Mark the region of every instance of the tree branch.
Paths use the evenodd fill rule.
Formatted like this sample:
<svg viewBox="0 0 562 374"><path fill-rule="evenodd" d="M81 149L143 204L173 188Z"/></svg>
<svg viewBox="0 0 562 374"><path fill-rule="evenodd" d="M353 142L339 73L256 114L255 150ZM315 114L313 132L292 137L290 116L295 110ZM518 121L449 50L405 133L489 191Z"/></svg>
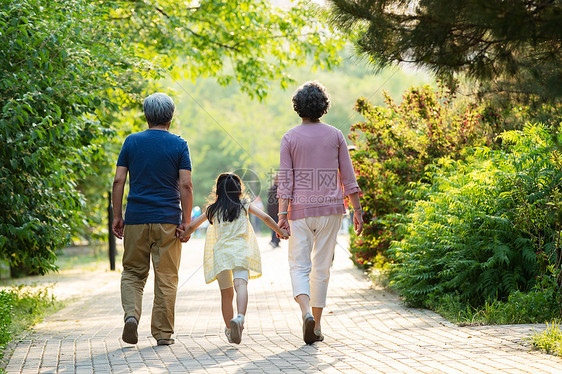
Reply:
<svg viewBox="0 0 562 374"><path fill-rule="evenodd" d="M155 10L167 18L170 19L170 16L162 9L155 5L149 3L145 0L125 0L132 3L141 3L145 5L150 8L154 9Z"/></svg>
<svg viewBox="0 0 562 374"><path fill-rule="evenodd" d="M220 47L238 52L240 52L240 49L235 47L241 43L238 43L233 46L228 45L211 39L208 37L204 35L202 35L188 28L186 28L187 31L193 35L199 38L201 38L207 41Z"/></svg>

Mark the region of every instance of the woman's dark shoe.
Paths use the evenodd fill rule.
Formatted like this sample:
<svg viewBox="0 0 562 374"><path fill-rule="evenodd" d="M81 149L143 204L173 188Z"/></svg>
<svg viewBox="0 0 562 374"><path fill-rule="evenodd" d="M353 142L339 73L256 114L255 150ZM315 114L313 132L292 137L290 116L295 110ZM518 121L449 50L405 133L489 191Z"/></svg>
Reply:
<svg viewBox="0 0 562 374"><path fill-rule="evenodd" d="M324 335L322 333L320 329L315 328L314 331L315 336L316 334L316 341L323 341L324 339Z"/></svg>
<svg viewBox="0 0 562 374"><path fill-rule="evenodd" d="M318 340L314 331L315 323L314 317L309 313L308 313L304 316L303 321L303 339L305 343L309 345L312 344Z"/></svg>

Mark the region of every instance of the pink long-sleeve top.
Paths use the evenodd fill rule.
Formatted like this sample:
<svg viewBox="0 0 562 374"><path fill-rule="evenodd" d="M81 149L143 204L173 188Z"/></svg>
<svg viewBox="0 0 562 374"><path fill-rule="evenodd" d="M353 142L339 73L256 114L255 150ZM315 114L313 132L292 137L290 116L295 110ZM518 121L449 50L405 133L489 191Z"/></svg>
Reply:
<svg viewBox="0 0 562 374"><path fill-rule="evenodd" d="M279 177L277 194L278 198L289 199L288 219L293 220L316 216L321 216L345 213L343 197L356 192L360 192L344 136L340 130L327 124L319 123L317 124L301 124L288 131L281 140Z"/></svg>

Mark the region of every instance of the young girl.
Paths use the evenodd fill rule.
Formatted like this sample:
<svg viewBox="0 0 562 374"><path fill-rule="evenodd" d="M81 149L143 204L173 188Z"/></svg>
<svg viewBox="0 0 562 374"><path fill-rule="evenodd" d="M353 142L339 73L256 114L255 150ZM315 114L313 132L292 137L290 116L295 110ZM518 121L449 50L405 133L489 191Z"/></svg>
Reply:
<svg viewBox="0 0 562 374"><path fill-rule="evenodd" d="M188 225L185 231L178 230L182 238L188 237L206 220L210 222L206 236L204 258L204 269L206 284L217 279L221 292L221 306L223 318L226 324L225 333L229 342L240 344L248 300L247 283L249 278L257 278L261 276L261 258L255 234L249 220L248 213L252 213L259 218L284 239L288 238L288 231L279 228L271 217L245 199L241 199L243 190L240 178L235 173L223 173L217 178L216 187L216 200L198 217ZM236 298L238 314L234 319L233 303L234 290L236 291Z"/></svg>

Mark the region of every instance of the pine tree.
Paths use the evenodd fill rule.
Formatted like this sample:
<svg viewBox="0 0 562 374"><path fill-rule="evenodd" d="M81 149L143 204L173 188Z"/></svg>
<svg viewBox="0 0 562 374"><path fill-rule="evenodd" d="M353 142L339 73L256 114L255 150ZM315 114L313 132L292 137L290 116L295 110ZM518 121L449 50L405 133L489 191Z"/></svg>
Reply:
<svg viewBox="0 0 562 374"><path fill-rule="evenodd" d="M510 94L523 98L538 97L542 100L558 100L562 93L562 73L559 68L562 58L561 46L562 34L562 8L559 0L380 0L330 0L332 19L335 25L353 35L360 52L366 53L379 68L395 63L409 62L441 74L465 73L483 83L480 91Z"/></svg>

